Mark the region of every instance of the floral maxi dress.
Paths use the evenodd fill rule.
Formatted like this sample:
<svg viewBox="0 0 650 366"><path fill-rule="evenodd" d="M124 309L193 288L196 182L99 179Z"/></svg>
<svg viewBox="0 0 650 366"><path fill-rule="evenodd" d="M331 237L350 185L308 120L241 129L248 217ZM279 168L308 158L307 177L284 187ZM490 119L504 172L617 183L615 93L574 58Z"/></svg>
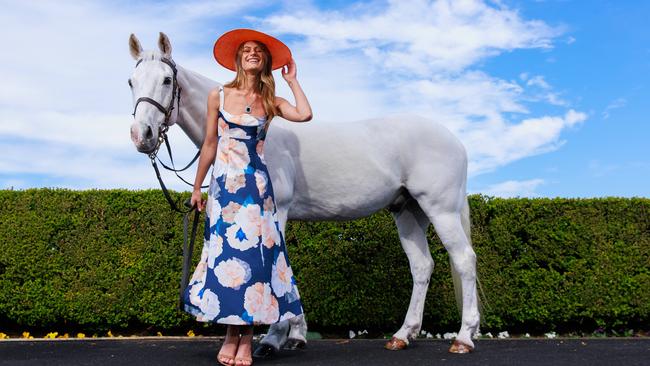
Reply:
<svg viewBox="0 0 650 366"><path fill-rule="evenodd" d="M271 182L263 155L266 119L255 117L249 114L233 115L224 110L224 92L220 87L220 106L218 124L218 144L208 193L202 254L184 294L184 309L196 317L197 321L237 325L271 324L302 314L302 307L294 276L287 257L284 239L279 227Z"/></svg>

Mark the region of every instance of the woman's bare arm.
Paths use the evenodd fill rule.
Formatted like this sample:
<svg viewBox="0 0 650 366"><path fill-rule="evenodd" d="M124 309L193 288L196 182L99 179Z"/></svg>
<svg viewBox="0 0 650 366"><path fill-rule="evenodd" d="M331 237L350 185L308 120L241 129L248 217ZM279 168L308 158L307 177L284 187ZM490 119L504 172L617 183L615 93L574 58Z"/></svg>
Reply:
<svg viewBox="0 0 650 366"><path fill-rule="evenodd" d="M201 198L201 186L206 176L210 166L214 161L218 141L217 130L217 124L219 107L220 101L218 89L214 89L209 93L208 98L206 129L205 137L201 149L197 171L192 194L191 203L196 204L199 211L202 211L204 204Z"/></svg>
<svg viewBox="0 0 650 366"><path fill-rule="evenodd" d="M282 68L282 76L287 82L294 96L296 102L296 106L291 105L286 99L280 97L276 97L275 102L282 118L295 122L303 122L311 120L312 116L312 112L311 107L297 79L297 74L295 61L292 58L289 63Z"/></svg>

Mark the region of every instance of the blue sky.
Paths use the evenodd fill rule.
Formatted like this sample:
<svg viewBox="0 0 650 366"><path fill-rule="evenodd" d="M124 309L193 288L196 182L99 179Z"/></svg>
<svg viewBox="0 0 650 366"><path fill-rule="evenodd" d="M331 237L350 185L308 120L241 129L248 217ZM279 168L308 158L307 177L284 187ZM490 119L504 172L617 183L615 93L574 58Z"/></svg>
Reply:
<svg viewBox="0 0 650 366"><path fill-rule="evenodd" d="M650 78L650 3L645 1L371 1L220 1L150 2L105 1L17 2L0 0L2 29L0 39L5 47L1 59L4 78L0 91L0 189L38 187L155 189L158 185L147 158L136 152L128 136L132 99L126 81L135 65L127 50L128 35L135 32L146 50L155 48L158 31L164 31L172 41L175 62L224 83L233 75L215 65L211 55L212 42L223 32L238 27L255 28L275 35L291 46L299 69L299 78L313 106L316 123L331 123L334 129L347 120L417 112L447 125L466 145L470 158L469 192L503 196L560 197L649 196L650 161L648 144L650 104L647 97ZM180 158L193 156L194 149L179 129L171 133ZM290 96L278 74L279 95ZM170 183L174 189L186 189L180 183Z"/></svg>
<svg viewBox="0 0 650 366"><path fill-rule="evenodd" d="M650 150L647 140L650 118L650 105L648 101L650 74L650 32L645 25L650 17L650 3L645 1L516 1L508 4L519 9L522 15L566 28L565 36L576 40L569 44L559 43L550 51L541 53L534 50L518 51L489 60L484 67L492 74L507 78L524 68L535 74L541 74L576 109L588 113L589 117L580 127L562 133L565 145L553 152L523 159L503 167L491 174L475 177L473 183L477 185L484 181L489 184L493 179L518 179L529 176L540 176L545 181L535 191L542 196L648 196L650 192ZM534 108L542 114L548 106L542 103Z"/></svg>

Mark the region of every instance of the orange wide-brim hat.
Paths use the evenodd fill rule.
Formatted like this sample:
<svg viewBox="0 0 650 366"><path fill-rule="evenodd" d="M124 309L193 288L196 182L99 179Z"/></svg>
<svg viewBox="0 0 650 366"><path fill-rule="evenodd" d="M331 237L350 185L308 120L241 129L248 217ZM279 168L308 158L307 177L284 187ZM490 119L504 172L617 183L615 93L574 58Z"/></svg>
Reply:
<svg viewBox="0 0 650 366"><path fill-rule="evenodd" d="M289 63L292 57L289 48L281 41L271 36L261 32L250 29L236 29L227 32L217 39L214 45L213 51L215 59L219 64L232 71L236 71L236 53L239 46L243 43L249 41L257 41L262 43L266 46L270 53L272 58L272 69L275 70Z"/></svg>

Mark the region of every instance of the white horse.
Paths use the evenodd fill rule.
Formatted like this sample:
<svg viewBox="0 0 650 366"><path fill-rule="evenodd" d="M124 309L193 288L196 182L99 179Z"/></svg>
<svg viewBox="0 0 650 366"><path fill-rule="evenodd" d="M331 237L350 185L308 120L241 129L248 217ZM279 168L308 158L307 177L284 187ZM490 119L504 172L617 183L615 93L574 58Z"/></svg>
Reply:
<svg viewBox="0 0 650 366"><path fill-rule="evenodd" d="M265 154L274 190L280 227L284 234L287 220L346 220L364 217L388 207L396 223L402 247L408 258L413 281L412 295L404 323L385 347L394 350L405 348L420 332L427 289L434 265L426 238L426 231L431 222L449 254L457 299L462 309L462 325L449 352L464 353L474 349L472 338L479 326L476 268L476 257L470 241L469 208L466 195L467 158L464 146L442 125L418 117L374 119L333 125L314 122L298 124L275 118L271 124L265 146ZM138 98L147 97L164 106L174 106L168 123L177 123L199 149L203 143L208 92L220 84L196 73L178 66L176 76L172 67L170 40L161 32L158 42L160 52L144 51L133 33L129 40L131 56L138 62L129 81L136 106L130 135L138 151L148 153L155 148L165 111L150 103L137 103ZM303 316L273 325L262 342L278 349L289 339L304 345L307 327ZM172 91L176 82L181 89L180 106Z"/></svg>

